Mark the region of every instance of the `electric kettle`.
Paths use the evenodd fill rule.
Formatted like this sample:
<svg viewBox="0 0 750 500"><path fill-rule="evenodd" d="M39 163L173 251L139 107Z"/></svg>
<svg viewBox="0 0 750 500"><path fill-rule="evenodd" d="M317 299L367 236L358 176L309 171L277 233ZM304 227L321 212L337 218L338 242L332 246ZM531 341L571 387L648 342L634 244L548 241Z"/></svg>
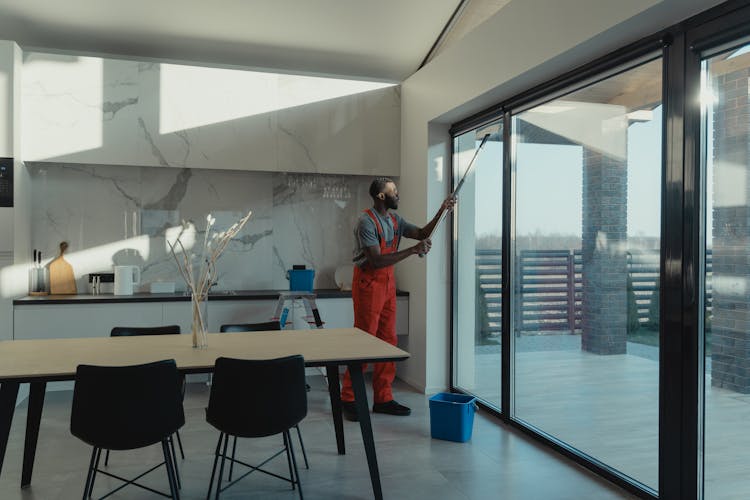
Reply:
<svg viewBox="0 0 750 500"><path fill-rule="evenodd" d="M140 284L140 268L132 265L125 265L123 266L114 266L114 295L133 295L134 285Z"/></svg>

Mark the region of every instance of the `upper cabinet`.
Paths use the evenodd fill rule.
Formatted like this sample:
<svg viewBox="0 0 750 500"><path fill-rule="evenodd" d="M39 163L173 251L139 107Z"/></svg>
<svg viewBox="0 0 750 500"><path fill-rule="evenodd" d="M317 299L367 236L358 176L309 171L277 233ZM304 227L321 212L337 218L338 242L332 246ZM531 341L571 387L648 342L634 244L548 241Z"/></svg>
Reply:
<svg viewBox="0 0 750 500"><path fill-rule="evenodd" d="M22 153L23 161L201 168L291 172L398 176L400 172L400 87L396 85L350 80L65 55L25 52L22 73Z"/></svg>

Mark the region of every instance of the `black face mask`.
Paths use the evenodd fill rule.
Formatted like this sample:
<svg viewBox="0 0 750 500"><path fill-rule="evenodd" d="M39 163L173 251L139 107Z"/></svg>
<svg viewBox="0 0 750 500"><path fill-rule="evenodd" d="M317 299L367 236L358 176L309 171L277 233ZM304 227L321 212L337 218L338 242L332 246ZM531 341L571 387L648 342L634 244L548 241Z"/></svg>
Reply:
<svg viewBox="0 0 750 500"><path fill-rule="evenodd" d="M388 209L392 209L394 210L398 208L398 203L399 199L398 196L391 196L387 194L385 194L385 198L384 203L386 208Z"/></svg>

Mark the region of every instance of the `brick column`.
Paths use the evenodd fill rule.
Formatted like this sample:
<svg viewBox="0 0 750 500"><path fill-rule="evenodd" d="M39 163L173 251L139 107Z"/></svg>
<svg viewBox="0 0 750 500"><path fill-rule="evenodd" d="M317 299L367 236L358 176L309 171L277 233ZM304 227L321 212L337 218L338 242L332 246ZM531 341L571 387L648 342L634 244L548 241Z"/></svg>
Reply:
<svg viewBox="0 0 750 500"><path fill-rule="evenodd" d="M627 171L625 158L617 158L584 146L583 153L582 279L583 283L582 310L582 350L598 354L622 354L626 352L627 310L627 266L625 249L627 241ZM627 128L621 132L627 135Z"/></svg>
<svg viewBox="0 0 750 500"><path fill-rule="evenodd" d="M750 120L748 104L748 80L750 72L747 68L714 77L713 85L719 96L713 112L714 133L713 220L713 317L711 321L711 373L713 386L727 388L741 393L750 394L750 171L750 145L748 139Z"/></svg>

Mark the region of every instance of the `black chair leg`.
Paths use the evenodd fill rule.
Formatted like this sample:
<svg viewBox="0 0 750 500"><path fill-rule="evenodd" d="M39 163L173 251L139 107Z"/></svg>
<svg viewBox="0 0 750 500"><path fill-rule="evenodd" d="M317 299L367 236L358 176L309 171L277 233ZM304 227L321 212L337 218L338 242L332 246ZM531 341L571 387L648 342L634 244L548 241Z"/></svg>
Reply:
<svg viewBox="0 0 750 500"><path fill-rule="evenodd" d="M233 472L234 462L236 454L237 438L235 435L233 440L232 455L232 461L230 462L230 466L228 479L231 483Z"/></svg>
<svg viewBox="0 0 750 500"><path fill-rule="evenodd" d="M300 500L303 500L303 493L300 479L298 471L294 449L289 431L287 429L286 433L292 460L294 468L294 475L296 479L296 482L298 489Z"/></svg>
<svg viewBox="0 0 750 500"><path fill-rule="evenodd" d="M176 479L172 454L168 440L167 438L162 441L163 454L170 488L171 499L179 500L179 493L178 484Z"/></svg>
<svg viewBox="0 0 750 500"><path fill-rule="evenodd" d="M176 431L175 434L177 438L178 446L180 451L181 457L184 461L185 457L185 456L182 443L181 442L181 438L179 432L180 431Z"/></svg>
<svg viewBox="0 0 750 500"><path fill-rule="evenodd" d="M86 500L90 495L91 482L93 473L94 466L96 461L97 448L93 446L90 462L82 499Z"/></svg>
<svg viewBox="0 0 750 500"><path fill-rule="evenodd" d="M108 465L108 461L110 454L110 450L106 450L105 459L105 467L109 466Z"/></svg>
<svg viewBox="0 0 750 500"><path fill-rule="evenodd" d="M295 425L296 430L297 432L298 438L303 455L304 460L306 469L309 469L309 465L307 456L300 430L298 425Z"/></svg>
<svg viewBox="0 0 750 500"><path fill-rule="evenodd" d="M173 459L173 463L174 463L173 467L178 488L181 489L181 483L179 473L176 462L176 453L175 449L173 436L170 436L168 439L171 449L171 455Z"/></svg>
<svg viewBox="0 0 750 500"><path fill-rule="evenodd" d="M212 472L209 484L209 489L207 495L206 500L210 500L217 464L223 437L224 439L224 434L221 432L219 438L215 452L215 456L214 463L212 468Z"/></svg>
<svg viewBox="0 0 750 500"><path fill-rule="evenodd" d="M102 449L97 447L97 452L94 467L92 473L91 481L88 498L91 498L93 491L95 481L100 461Z"/></svg>
<svg viewBox="0 0 750 500"><path fill-rule="evenodd" d="M229 438L228 434L225 439L222 454L222 458L218 476L217 481L217 485L215 499L219 500L219 497L221 489L221 482L223 477L224 467L227 456L227 449Z"/></svg>
<svg viewBox="0 0 750 500"><path fill-rule="evenodd" d="M292 487L293 491L296 487L295 482L295 477L294 473L291 459L290 446L290 437L286 431L282 432L284 447L286 454L291 482Z"/></svg>

